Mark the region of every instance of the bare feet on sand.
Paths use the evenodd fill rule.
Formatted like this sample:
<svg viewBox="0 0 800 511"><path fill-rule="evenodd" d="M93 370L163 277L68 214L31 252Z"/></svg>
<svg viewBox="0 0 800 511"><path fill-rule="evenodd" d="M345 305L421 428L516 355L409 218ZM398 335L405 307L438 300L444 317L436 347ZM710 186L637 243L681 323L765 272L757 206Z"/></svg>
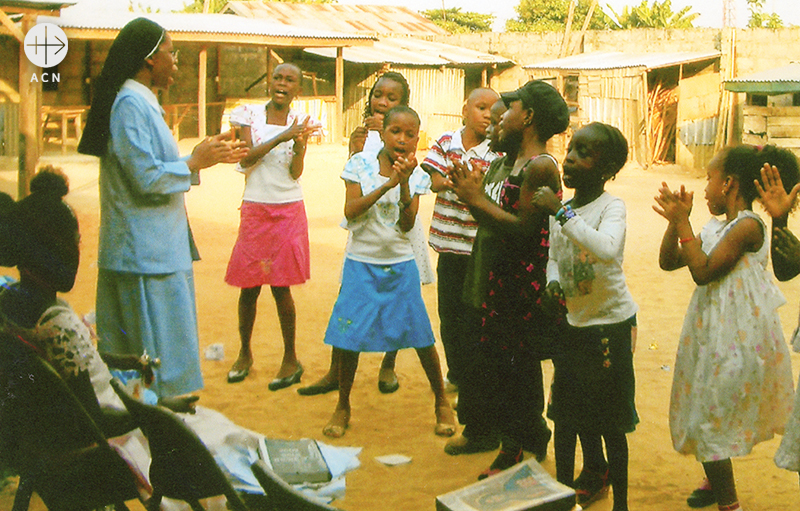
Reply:
<svg viewBox="0 0 800 511"><path fill-rule="evenodd" d="M344 435L349 423L350 417L350 410L337 409L333 414L327 425L323 428L323 434L329 437L336 438L340 438Z"/></svg>
<svg viewBox="0 0 800 511"><path fill-rule="evenodd" d="M305 387L298 388L297 393L304 396L324 394L330 392L339 390L339 385L337 380L330 378L327 374L315 382Z"/></svg>

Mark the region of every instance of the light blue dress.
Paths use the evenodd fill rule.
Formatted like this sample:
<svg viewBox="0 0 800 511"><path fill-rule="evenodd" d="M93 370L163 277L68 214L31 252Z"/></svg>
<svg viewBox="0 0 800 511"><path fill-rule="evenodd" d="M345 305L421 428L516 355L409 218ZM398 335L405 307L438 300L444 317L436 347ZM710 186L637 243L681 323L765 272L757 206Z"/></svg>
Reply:
<svg viewBox="0 0 800 511"><path fill-rule="evenodd" d="M109 149L100 162L100 201L101 207L98 262L97 321L101 351L139 354L146 350L149 355L160 358L162 363L152 388L160 396L181 395L203 387L200 365L192 261L199 258L191 234L183 196L191 187L191 174L163 117L164 112L151 90L137 82L128 79L117 96L111 112Z"/></svg>

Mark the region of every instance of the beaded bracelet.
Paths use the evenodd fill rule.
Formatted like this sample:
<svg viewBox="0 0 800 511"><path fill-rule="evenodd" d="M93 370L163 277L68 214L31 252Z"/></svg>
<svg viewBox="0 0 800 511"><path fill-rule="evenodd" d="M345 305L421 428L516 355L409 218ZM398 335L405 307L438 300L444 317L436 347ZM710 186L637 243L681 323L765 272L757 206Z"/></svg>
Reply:
<svg viewBox="0 0 800 511"><path fill-rule="evenodd" d="M569 220L576 216L576 213L572 209L570 205L564 205L555 215L555 219L563 226Z"/></svg>

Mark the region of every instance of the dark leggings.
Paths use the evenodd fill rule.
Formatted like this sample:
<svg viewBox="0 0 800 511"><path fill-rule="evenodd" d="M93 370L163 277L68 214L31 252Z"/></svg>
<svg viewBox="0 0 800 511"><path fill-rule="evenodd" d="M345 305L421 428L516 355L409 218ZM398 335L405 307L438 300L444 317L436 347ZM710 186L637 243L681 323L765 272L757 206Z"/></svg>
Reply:
<svg viewBox="0 0 800 511"><path fill-rule="evenodd" d="M584 462L583 469L602 476L608 468L610 484L613 488L614 502L613 511L627 511L628 475L628 448L626 434L619 431L614 431L601 433L589 432L579 433L575 430L557 423L555 427L554 442L557 481L573 487L575 461L576 439L580 436ZM603 452L603 441L605 441L607 460Z"/></svg>

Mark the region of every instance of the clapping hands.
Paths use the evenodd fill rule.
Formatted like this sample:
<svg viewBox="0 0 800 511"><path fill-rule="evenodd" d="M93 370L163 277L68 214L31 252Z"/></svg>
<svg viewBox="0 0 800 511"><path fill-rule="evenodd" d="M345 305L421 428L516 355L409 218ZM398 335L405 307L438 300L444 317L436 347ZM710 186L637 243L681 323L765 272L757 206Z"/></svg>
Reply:
<svg viewBox="0 0 800 511"><path fill-rule="evenodd" d="M453 190L461 201L467 204L474 204L478 198L483 195L483 169L476 165L472 166L467 162L457 159L451 159L452 165L449 175L449 188Z"/></svg>
<svg viewBox="0 0 800 511"><path fill-rule="evenodd" d="M246 143L235 139L233 131L231 130L220 134L207 137L194 148L191 155L187 161L187 165L191 171L196 172L204 168L210 167L219 163L237 163L248 154L249 150Z"/></svg>
<svg viewBox="0 0 800 511"><path fill-rule="evenodd" d="M312 124L310 116L308 116L299 124L297 118L294 118L291 125L280 135L279 140L281 142L294 141L294 148L295 152L304 150L309 136L319 129L319 126Z"/></svg>
<svg viewBox="0 0 800 511"><path fill-rule="evenodd" d="M777 168L766 162L761 170L761 176L763 184L756 179L755 185L758 192L760 201L769 215L774 218L778 218L785 217L789 213L796 201L798 193L800 190L800 184L795 185L793 189L787 194L782 182L780 174Z"/></svg>
<svg viewBox="0 0 800 511"><path fill-rule="evenodd" d="M656 205L653 206L654 211L669 221L674 224L684 219L688 219L692 209L693 199L693 192L687 192L685 186L681 185L680 190L672 191L664 181L662 185L659 189L659 195L655 197Z"/></svg>
<svg viewBox="0 0 800 511"><path fill-rule="evenodd" d="M785 228L775 228L773 231L773 248L784 260L797 262L794 264L800 264L800 242L789 229L784 227Z"/></svg>
<svg viewBox="0 0 800 511"><path fill-rule="evenodd" d="M547 212L551 215L555 215L563 205L560 200L553 190L548 186L544 186L539 188L535 191L531 200L531 204Z"/></svg>
<svg viewBox="0 0 800 511"><path fill-rule="evenodd" d="M413 152L408 157L400 156L397 157L392 166L392 174L389 183L392 187L397 184L407 183L418 163Z"/></svg>

